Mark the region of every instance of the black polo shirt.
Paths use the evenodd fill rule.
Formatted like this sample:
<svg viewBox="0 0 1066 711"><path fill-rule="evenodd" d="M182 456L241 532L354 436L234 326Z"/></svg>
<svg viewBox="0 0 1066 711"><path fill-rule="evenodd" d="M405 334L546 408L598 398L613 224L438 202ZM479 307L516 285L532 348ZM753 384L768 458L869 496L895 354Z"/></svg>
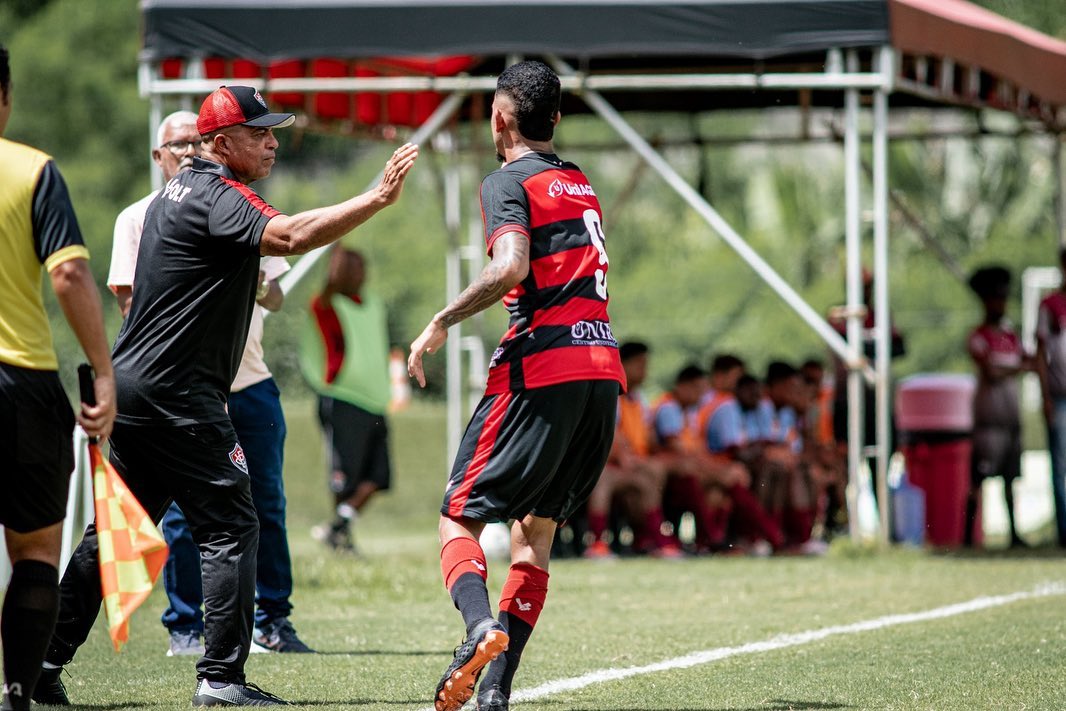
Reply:
<svg viewBox="0 0 1066 711"><path fill-rule="evenodd" d="M259 243L267 222L280 213L265 202L249 187L238 182L227 167L196 157L192 166L170 181L149 206L140 243L131 308L119 334L113 352L119 423L188 425L226 420L225 403L245 346L258 280L260 258Z"/></svg>

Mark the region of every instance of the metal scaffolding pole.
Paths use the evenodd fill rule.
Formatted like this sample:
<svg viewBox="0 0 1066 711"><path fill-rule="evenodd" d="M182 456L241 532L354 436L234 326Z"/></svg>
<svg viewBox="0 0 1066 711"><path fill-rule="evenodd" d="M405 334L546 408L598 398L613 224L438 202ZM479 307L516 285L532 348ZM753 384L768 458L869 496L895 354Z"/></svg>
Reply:
<svg viewBox="0 0 1066 711"><path fill-rule="evenodd" d="M875 335L876 341L875 360L876 456L875 479L878 495L882 543L888 543L890 530L888 488L888 467L891 450L890 392L891 322L889 303L888 222L888 90L883 88L875 91L873 107L873 157L874 281ZM890 77L892 66L892 49L883 47L877 56L883 73Z"/></svg>
<svg viewBox="0 0 1066 711"><path fill-rule="evenodd" d="M1062 133L1054 133L1050 135L1053 141L1052 160L1055 179L1055 205L1057 236L1060 246L1066 246L1066 175L1063 164Z"/></svg>
<svg viewBox="0 0 1066 711"><path fill-rule="evenodd" d="M863 316L864 312L861 277L861 177L859 119L859 97L857 88L845 91L845 124L844 147L845 177L846 302L847 312L846 322L848 375L847 380L848 415L847 419L848 503L850 532L853 539L858 539L858 485L863 456L863 385L860 373L854 366L862 357ZM857 68L858 60L854 50L847 52L848 69Z"/></svg>
<svg viewBox="0 0 1066 711"><path fill-rule="evenodd" d="M445 303L450 303L460 294L462 278L462 261L460 251L461 204L460 176L455 137L450 131L441 131L434 138L434 148L447 158L443 178L444 221L448 239L448 251L446 259L446 286ZM445 347L446 352L447 460L451 461L458 449L463 406L462 347L462 324L458 323L451 328Z"/></svg>

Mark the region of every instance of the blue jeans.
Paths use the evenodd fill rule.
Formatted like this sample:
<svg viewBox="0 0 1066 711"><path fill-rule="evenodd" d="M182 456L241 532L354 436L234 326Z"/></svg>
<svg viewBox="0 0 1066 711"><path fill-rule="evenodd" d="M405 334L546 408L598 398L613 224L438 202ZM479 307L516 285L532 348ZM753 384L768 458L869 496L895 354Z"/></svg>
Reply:
<svg viewBox="0 0 1066 711"><path fill-rule="evenodd" d="M286 428L277 386L273 379L267 379L238 392L231 393L228 403L229 414L246 459L250 477L252 498L260 524L259 543L256 571L256 604L255 623L258 628L273 620L289 616L291 609L292 575L285 521L285 501L282 473L284 443ZM163 614L162 622L171 631L203 631L203 622L199 551L192 538L183 513L172 503L162 521L163 535L171 549L164 571L164 585L170 604Z"/></svg>
<svg viewBox="0 0 1066 711"><path fill-rule="evenodd" d="M1051 473L1058 542L1060 546L1066 547L1066 398L1054 398L1054 422L1048 426L1048 443L1051 461Z"/></svg>

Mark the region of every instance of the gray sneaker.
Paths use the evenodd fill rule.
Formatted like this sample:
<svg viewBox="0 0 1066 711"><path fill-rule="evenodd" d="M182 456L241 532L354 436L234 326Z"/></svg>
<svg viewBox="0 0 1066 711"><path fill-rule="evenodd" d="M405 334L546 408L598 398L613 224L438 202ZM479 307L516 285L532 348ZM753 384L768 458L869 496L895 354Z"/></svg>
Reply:
<svg viewBox="0 0 1066 711"><path fill-rule="evenodd" d="M279 618L266 623L263 627L253 630L253 642L260 647L270 651L281 653L315 653L312 649L299 639L295 630L288 618Z"/></svg>
<svg viewBox="0 0 1066 711"><path fill-rule="evenodd" d="M202 633L197 631L170 631L169 648L167 652L167 657L178 656L202 656L205 652L205 647L202 638Z"/></svg>
<svg viewBox="0 0 1066 711"><path fill-rule="evenodd" d="M263 690L254 684L248 683L244 684L213 681L199 678L192 702L193 707L226 706L273 706L290 705L285 701Z"/></svg>

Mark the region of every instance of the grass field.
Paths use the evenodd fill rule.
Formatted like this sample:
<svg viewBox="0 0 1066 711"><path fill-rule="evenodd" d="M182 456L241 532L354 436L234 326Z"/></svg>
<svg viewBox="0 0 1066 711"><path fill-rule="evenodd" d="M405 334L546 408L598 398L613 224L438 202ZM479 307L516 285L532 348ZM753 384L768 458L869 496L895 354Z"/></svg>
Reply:
<svg viewBox="0 0 1066 711"><path fill-rule="evenodd" d="M823 559L700 558L684 561L626 560L600 563L566 560L553 563L549 600L516 680L515 709L622 711L626 709L714 710L857 709L1066 709L1066 558L1043 548L1017 556L1003 554L937 555L902 548L879 553L840 543ZM313 656L251 655L248 680L311 709L428 709L434 686L462 633L461 622L440 582L434 526L446 469L442 410L422 405L392 420L395 488L374 502L356 529L360 558L334 556L311 540L308 529L328 515L320 442L310 401L286 402L289 425L286 472L290 533L296 579L294 623L304 639L321 653ZM101 621L69 670L66 684L74 703L98 709L166 709L187 707L194 685L194 658L165 658L166 632L157 620L166 602L159 588L133 619L130 643L119 656L112 652ZM884 619L889 615L919 613L981 598L1038 590L1042 594L1013 600L993 599L981 610L948 609L917 620ZM495 595L504 577L505 563L490 563L490 587ZM551 683L615 669L568 685ZM717 650L685 661L677 659L703 650ZM835 627L835 634L801 634Z"/></svg>

